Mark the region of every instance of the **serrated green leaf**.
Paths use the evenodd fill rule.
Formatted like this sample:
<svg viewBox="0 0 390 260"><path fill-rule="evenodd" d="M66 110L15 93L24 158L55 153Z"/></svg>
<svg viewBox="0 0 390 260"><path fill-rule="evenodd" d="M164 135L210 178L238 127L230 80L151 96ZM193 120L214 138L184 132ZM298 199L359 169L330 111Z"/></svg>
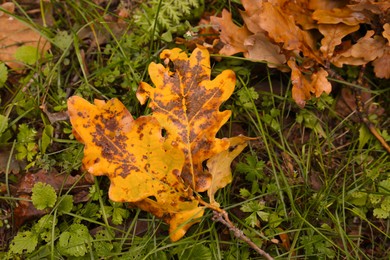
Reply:
<svg viewBox="0 0 390 260"><path fill-rule="evenodd" d="M240 191L240 196L244 197L245 198L250 197L251 195L251 193L245 188L241 188Z"/></svg>
<svg viewBox="0 0 390 260"><path fill-rule="evenodd" d="M390 196L386 196L382 202L381 203L381 208L386 211L390 213Z"/></svg>
<svg viewBox="0 0 390 260"><path fill-rule="evenodd" d="M25 45L26 46L22 46L17 49L14 56L16 60L20 61L26 64L31 65L35 64L38 61L39 57L39 53L38 48L33 46L29 46Z"/></svg>
<svg viewBox="0 0 390 260"><path fill-rule="evenodd" d="M59 31L55 36L53 39L53 44L57 46L59 48L64 51L65 50L71 45L73 41L73 37L65 31Z"/></svg>
<svg viewBox="0 0 390 260"><path fill-rule="evenodd" d="M209 260L213 259L212 256L210 248L206 247L207 246L200 244L198 244L194 246L185 250L183 254L182 254L180 258L183 259L196 259Z"/></svg>
<svg viewBox="0 0 390 260"><path fill-rule="evenodd" d="M17 135L17 139L19 143L25 143L34 142L37 132L35 129L31 128L29 128L27 124L20 124L19 127L19 131Z"/></svg>
<svg viewBox="0 0 390 260"><path fill-rule="evenodd" d="M390 215L390 212L382 209L383 208L375 208L373 211L373 215L377 218L383 219L387 219Z"/></svg>
<svg viewBox="0 0 390 260"><path fill-rule="evenodd" d="M246 218L245 219L245 223L252 227L255 227L258 223L257 215L256 212L254 212L251 214Z"/></svg>
<svg viewBox="0 0 390 260"><path fill-rule="evenodd" d="M112 240L114 238L110 233L109 231L105 230L101 230L96 233L95 238L93 245L96 253L97 253L98 256L107 256L110 254L114 247Z"/></svg>
<svg viewBox="0 0 390 260"><path fill-rule="evenodd" d="M269 225L273 228L275 228L279 226L283 221L283 219L278 216L279 215L275 213L271 213L269 216Z"/></svg>
<svg viewBox="0 0 390 260"><path fill-rule="evenodd" d="M117 225L122 224L123 220L124 219L128 218L129 214L129 211L127 209L116 207L114 207L112 217L112 222Z"/></svg>
<svg viewBox="0 0 390 260"><path fill-rule="evenodd" d="M351 198L350 202L357 206L362 206L366 205L368 196L367 193L363 192L356 191L356 192L351 193Z"/></svg>
<svg viewBox="0 0 390 260"><path fill-rule="evenodd" d="M73 196L71 195L64 195L60 197L59 202L58 208L57 208L60 214L67 213L68 213L72 210L73 206Z"/></svg>
<svg viewBox="0 0 390 260"><path fill-rule="evenodd" d="M67 256L73 256L77 257L84 256L88 251L90 242L92 239L86 226L81 224L72 224L69 228L69 230L62 233L59 238L58 245L58 250L63 254Z"/></svg>
<svg viewBox="0 0 390 260"><path fill-rule="evenodd" d="M55 220L53 215L44 215L38 222L38 223L33 226L32 230L40 236L44 241L48 242L52 241L53 231L53 227L54 229L54 237L56 237L59 233L59 229L55 227L57 224L57 217Z"/></svg>
<svg viewBox="0 0 390 260"><path fill-rule="evenodd" d="M53 207L55 204L57 199L57 195L53 187L47 184L41 182L37 182L32 189L32 202L35 207L39 210L42 210L49 207Z"/></svg>
<svg viewBox="0 0 390 260"><path fill-rule="evenodd" d="M375 205L379 203L382 199L382 195L374 194L369 194L369 198L371 203Z"/></svg>
<svg viewBox="0 0 390 260"><path fill-rule="evenodd" d="M18 232L18 233L13 239L10 245L10 251L13 253L17 254L30 253L34 251L38 243L38 236L37 234L30 231L25 231L21 232Z"/></svg>
<svg viewBox="0 0 390 260"><path fill-rule="evenodd" d="M270 221L269 220L269 216L270 214L266 212L262 211L258 211L257 214L260 218L262 220L266 222Z"/></svg>
<svg viewBox="0 0 390 260"><path fill-rule="evenodd" d="M264 209L265 208L264 203L256 201L250 201L243 204L240 209L244 212L256 212Z"/></svg>
<svg viewBox="0 0 390 260"><path fill-rule="evenodd" d="M378 187L379 192L386 194L389 194L390 196L390 178L387 179L380 182L379 183L379 189Z"/></svg>

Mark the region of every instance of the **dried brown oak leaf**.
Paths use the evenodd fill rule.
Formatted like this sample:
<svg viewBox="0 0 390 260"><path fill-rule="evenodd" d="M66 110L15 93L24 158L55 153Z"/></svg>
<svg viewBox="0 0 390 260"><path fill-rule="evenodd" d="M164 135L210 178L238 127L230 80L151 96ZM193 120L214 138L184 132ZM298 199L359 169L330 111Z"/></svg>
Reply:
<svg viewBox="0 0 390 260"><path fill-rule="evenodd" d="M325 59L330 59L334 54L335 47L341 44L342 42L342 38L349 34L358 30L359 29L359 25L352 26L344 24L345 23L341 23L337 24L320 24L318 27L319 31L324 35L324 37L321 41L321 45L320 50L322 53Z"/></svg>
<svg viewBox="0 0 390 260"><path fill-rule="evenodd" d="M336 66L341 67L345 64L352 65L362 65L366 64L371 61L373 61L383 56L386 44L385 39L381 36L373 34L376 33L372 30L369 30L364 37L360 38L357 42L344 52L339 53L331 58L332 63Z"/></svg>
<svg viewBox="0 0 390 260"><path fill-rule="evenodd" d="M321 64L323 63L316 48L316 42L313 36L308 32L303 30L298 27L294 18L292 15L286 15L283 9L279 6L273 4L269 2L264 2L262 10L259 16L259 25L267 32L269 37L275 42L278 43L283 44L283 49L291 51L302 51L305 57L310 58L316 61Z"/></svg>
<svg viewBox="0 0 390 260"><path fill-rule="evenodd" d="M220 105L230 97L233 92L236 78L234 72L230 70L225 70L214 79L210 80L211 71L209 54L206 48L196 48L189 58L181 49L176 48L171 50L164 50L159 56L166 64L173 63L173 71L170 71L169 66L165 67L161 64L151 63L149 67L149 73L155 88L142 81L136 94L138 99L143 104L150 98L149 106L153 111L153 115L166 131L166 141L171 145L183 151L185 156L185 163L180 176L189 187L199 192L206 191L211 185L211 175L203 170L202 163L213 156L226 150L229 146L229 140L215 138L216 133L229 118L231 114L231 110L219 111Z"/></svg>
<svg viewBox="0 0 390 260"><path fill-rule="evenodd" d="M306 105L306 100L310 100L312 93L318 98L324 92L328 94L331 92L331 85L327 78L328 74L323 68L319 68L317 71L313 71L311 75L307 75L303 74L300 67L296 63L295 59L291 58L287 63L291 70L291 79L293 87L292 90L292 97L298 105L302 108Z"/></svg>
<svg viewBox="0 0 390 260"><path fill-rule="evenodd" d="M92 175L107 175L111 181L109 196L111 200L122 202L133 202L136 206L161 218L170 225L170 236L173 241L180 239L191 225L196 223L196 218L203 216L203 209L198 206L198 202L188 197L188 189L179 177L184 161L184 155L182 151L174 147L162 137L160 124L154 117L146 116L133 120L132 116L117 98L106 102L97 99L93 105L80 97L74 96L68 99L68 110L73 129L79 141L85 143L83 165Z"/></svg>
<svg viewBox="0 0 390 260"><path fill-rule="evenodd" d="M270 42L264 31L256 24L257 20L257 15L249 16L248 12L242 12L248 23L248 27L252 31L249 31L245 25L243 27L239 27L233 23L232 16L227 10L222 10L222 17L216 17L214 16L210 17L211 24L220 31L220 35L221 41L225 44L219 53L223 55L231 55L242 52L247 59L266 61L269 67L274 68L279 68L283 71L283 64L287 61L284 55L280 53L281 51L279 46Z"/></svg>
<svg viewBox="0 0 390 260"><path fill-rule="evenodd" d="M31 46L36 47L40 54L42 54L50 48L50 44L47 40L43 38L41 34L31 28L21 21L10 15L0 10L0 61L2 61L6 64L13 69L22 69L25 65L16 61L14 56L17 50L21 46ZM6 10L10 13L13 13L15 7L13 3L5 3L2 5L0 5L0 9Z"/></svg>

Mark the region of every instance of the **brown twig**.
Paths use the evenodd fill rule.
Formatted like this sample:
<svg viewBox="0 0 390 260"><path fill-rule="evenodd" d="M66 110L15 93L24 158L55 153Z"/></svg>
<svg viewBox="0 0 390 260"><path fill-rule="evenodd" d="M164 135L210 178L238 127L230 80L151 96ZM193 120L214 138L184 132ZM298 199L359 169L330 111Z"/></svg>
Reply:
<svg viewBox="0 0 390 260"><path fill-rule="evenodd" d="M246 243L251 247L258 253L268 260L273 260L273 259L268 253L261 249L243 233L243 231L236 227L230 220L226 211L222 210L222 212L214 211L213 210L214 215L212 219L213 221L222 223L224 225L229 228L229 229L236 237L240 239Z"/></svg>
<svg viewBox="0 0 390 260"><path fill-rule="evenodd" d="M204 201L199 197L197 197L197 199L201 205L202 205L212 210L214 215L212 219L213 221L222 223L224 225L229 228L230 231L239 239L240 239L246 243L266 259L269 260L273 260L273 259L268 253L261 249L242 232L244 231L241 230L233 224L230 220L226 211L218 207L208 203Z"/></svg>

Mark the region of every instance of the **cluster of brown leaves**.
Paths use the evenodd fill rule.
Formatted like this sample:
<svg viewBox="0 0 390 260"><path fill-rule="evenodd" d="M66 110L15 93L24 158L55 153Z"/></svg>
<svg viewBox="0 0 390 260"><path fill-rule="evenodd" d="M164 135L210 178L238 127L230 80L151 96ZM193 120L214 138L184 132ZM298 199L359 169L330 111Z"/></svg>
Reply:
<svg viewBox="0 0 390 260"><path fill-rule="evenodd" d="M202 201L194 196L194 191L199 192L207 191L211 202L215 207L219 206L214 200L214 193L231 181L230 163L242 150L246 145L247 138L241 136L228 139L219 139L215 137L218 130L230 117L231 111L219 111L220 105L229 98L233 92L236 81L234 71L226 70L210 81L211 70L208 50L201 48L195 49L189 58L181 49L176 48L171 50L164 50L160 56L166 65L150 63L149 72L154 87L142 81L136 95L142 105L149 99L149 107L153 110L153 115L141 116L135 120L118 98L107 101L97 100L92 104L76 95L68 100L68 111L75 135L85 145L83 165L92 175L107 175L111 181L109 196L112 201L130 202L162 219L170 225L170 236L173 241L180 239L189 227L199 221L205 210L199 205ZM207 160L207 170L202 166ZM170 70L169 64L173 64L174 70Z"/></svg>
<svg viewBox="0 0 390 260"><path fill-rule="evenodd" d="M329 64L339 67L345 65L364 65L372 61L376 77L390 79L390 25L388 19L390 1L352 0L348 1L300 0L293 1L283 0L262 1L250 0L241 0L245 10L240 12L244 24L241 28L233 23L232 16L227 10L223 10L222 17L213 16L210 20L212 25L220 31L220 39L226 45L220 50L220 54L227 55L242 53L249 59L266 61L269 67L278 68L282 70L291 69L291 77L293 86L292 95L297 104L302 107L312 95L319 96L324 92L329 93L332 85L327 80ZM362 37L357 30L369 28Z"/></svg>

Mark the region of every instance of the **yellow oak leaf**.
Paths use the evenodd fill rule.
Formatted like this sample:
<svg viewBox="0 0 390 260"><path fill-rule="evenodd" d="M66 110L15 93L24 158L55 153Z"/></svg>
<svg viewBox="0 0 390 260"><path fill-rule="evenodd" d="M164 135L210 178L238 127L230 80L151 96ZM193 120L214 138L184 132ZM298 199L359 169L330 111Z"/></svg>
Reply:
<svg viewBox="0 0 390 260"><path fill-rule="evenodd" d="M229 140L215 138L216 133L229 118L231 114L231 110L219 111L220 105L229 98L234 89L236 77L233 71L229 70L224 71L211 81L210 76L211 72L209 54L206 48L196 48L190 57L180 49L176 48L171 50L164 50L160 56L166 64L173 64L173 71L161 64L151 63L149 67L149 73L155 88L144 82L140 83L137 96L142 105L150 98L149 106L152 110L155 117L166 132L166 142L182 151L185 156L185 162L180 176L188 186L197 191L205 191L210 187L211 177L209 173L203 171L203 162L217 154L229 148Z"/></svg>
<svg viewBox="0 0 390 260"><path fill-rule="evenodd" d="M109 192L110 200L121 202L130 202L162 219L170 225L170 236L173 241L180 239L189 227L198 221L203 214L203 208L198 207L198 201L190 196L188 187L183 182L180 175L185 159L184 152L162 137L162 128L158 121L152 116L143 116L134 120L129 112L117 98L108 101L96 100L93 105L80 97L74 96L68 99L68 111L75 135L79 141L85 144L83 163L84 168L93 175L107 175L111 182Z"/></svg>
<svg viewBox="0 0 390 260"><path fill-rule="evenodd" d="M229 138L230 144L229 149L226 150L214 156L207 161L207 167L209 171L212 176L212 182L210 187L207 192L210 199L210 204L214 205L219 207L219 203L216 202L214 198L215 193L220 189L224 187L232 181L232 175L230 166L232 162L242 151L247 145L248 140L252 140L256 138L245 137L240 135L235 137Z"/></svg>

